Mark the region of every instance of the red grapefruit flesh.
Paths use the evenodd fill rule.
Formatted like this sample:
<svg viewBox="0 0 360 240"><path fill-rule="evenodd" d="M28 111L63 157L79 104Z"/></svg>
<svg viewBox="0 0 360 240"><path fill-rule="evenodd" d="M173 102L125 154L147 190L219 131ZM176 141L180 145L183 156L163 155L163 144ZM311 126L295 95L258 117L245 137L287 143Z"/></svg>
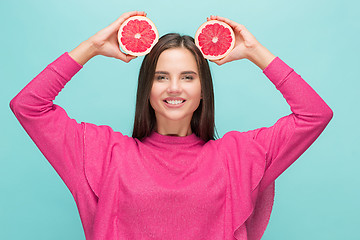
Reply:
<svg viewBox="0 0 360 240"><path fill-rule="evenodd" d="M232 50L235 44L235 36L233 31L231 27L226 23L221 21L215 20L211 20L204 23L200 26L196 32L195 37L195 42L196 46L200 49L204 57L210 60L215 60L223 58Z"/></svg>
<svg viewBox="0 0 360 240"><path fill-rule="evenodd" d="M134 56L143 56L149 53L154 45L158 42L159 35L157 29L154 24L149 18L142 16L133 16L124 21L120 27L118 33L118 41L122 49L127 53Z"/></svg>

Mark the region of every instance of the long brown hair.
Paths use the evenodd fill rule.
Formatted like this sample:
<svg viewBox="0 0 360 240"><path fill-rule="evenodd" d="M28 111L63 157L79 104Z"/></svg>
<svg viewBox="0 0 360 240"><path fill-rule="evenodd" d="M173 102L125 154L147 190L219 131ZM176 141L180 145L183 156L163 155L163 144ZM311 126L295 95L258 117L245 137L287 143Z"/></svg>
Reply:
<svg viewBox="0 0 360 240"><path fill-rule="evenodd" d="M215 140L214 103L213 83L208 62L203 56L201 52L195 44L194 40L191 36L185 35L181 35L177 33L170 33L161 37L157 43L152 49L144 58L139 72L136 105L134 124L132 137L141 140L146 137L149 136L156 126L156 119L154 110L151 106L149 100L158 59L161 53L166 50L172 48L179 48L183 47L189 50L194 56L197 63L201 83L202 97L198 108L194 111L191 122L191 130L197 136L205 141Z"/></svg>

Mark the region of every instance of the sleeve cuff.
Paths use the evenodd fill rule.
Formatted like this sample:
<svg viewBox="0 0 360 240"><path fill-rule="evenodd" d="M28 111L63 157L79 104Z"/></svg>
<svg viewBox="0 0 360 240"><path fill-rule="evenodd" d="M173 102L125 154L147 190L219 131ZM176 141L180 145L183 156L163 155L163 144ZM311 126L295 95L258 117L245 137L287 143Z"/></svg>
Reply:
<svg viewBox="0 0 360 240"><path fill-rule="evenodd" d="M74 60L68 53L68 52L63 53L63 54L50 64L47 66L51 68L59 74L68 81L79 71L81 70L83 66Z"/></svg>
<svg viewBox="0 0 360 240"><path fill-rule="evenodd" d="M277 88L280 86L285 79L285 78L294 70L290 67L278 57L276 57L263 71L263 72L275 86Z"/></svg>

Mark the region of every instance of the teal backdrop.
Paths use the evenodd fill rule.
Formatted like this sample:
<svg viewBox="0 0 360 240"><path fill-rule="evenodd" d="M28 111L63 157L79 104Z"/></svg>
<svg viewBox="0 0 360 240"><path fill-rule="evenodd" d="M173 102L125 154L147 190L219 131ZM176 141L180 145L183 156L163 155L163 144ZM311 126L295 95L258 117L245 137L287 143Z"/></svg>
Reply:
<svg viewBox="0 0 360 240"><path fill-rule="evenodd" d="M317 141L288 169L276 180L276 195L271 220L262 239L269 240L275 239L310 240L360 239L359 226L360 204L359 103L360 79L357 75L360 51L359 44L359 1L309 0L296 1L274 0L243 1L239 0L178 1L142 0L133 1L107 0L98 1L70 0L54 1L46 0L28 1L24 0L12 1L0 1L1 34L0 95L1 128L0 141L0 239L31 239L42 240L85 239L77 207L69 190L26 133L9 108L9 101L29 82L49 64L66 51L70 51L82 42L117 19L122 13L133 10L144 10L158 28L160 36L172 31L193 36L196 30L211 14L226 17L244 25L263 45L293 68L312 86L334 111L334 117ZM138 73L143 57L139 57L128 64L114 58L96 56L87 63L59 94L54 102L63 107L71 118L100 125L109 125L115 130L131 136ZM216 112L216 126L220 136L231 130L245 131L273 124L281 117L290 113L290 109L285 100L257 66L247 60L242 60L219 66L210 62L215 88Z"/></svg>

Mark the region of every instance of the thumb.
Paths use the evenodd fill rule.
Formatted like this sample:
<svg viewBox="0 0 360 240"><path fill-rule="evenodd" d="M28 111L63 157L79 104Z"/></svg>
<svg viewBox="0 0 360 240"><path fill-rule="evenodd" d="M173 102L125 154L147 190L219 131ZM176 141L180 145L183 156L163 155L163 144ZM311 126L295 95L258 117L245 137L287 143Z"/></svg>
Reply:
<svg viewBox="0 0 360 240"><path fill-rule="evenodd" d="M135 56L122 52L120 49L116 49L114 53L113 52L112 57L116 58L117 59L121 60L125 62L129 62L133 59L137 58L137 56Z"/></svg>
<svg viewBox="0 0 360 240"><path fill-rule="evenodd" d="M137 56L133 56L133 55L126 54L125 57L125 59L123 61L127 63L136 58L137 58Z"/></svg>
<svg viewBox="0 0 360 240"><path fill-rule="evenodd" d="M218 66L219 64L219 66L231 61L229 57L229 55L228 55L223 58L216 60L209 60L212 62L216 63Z"/></svg>

